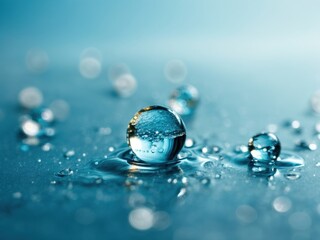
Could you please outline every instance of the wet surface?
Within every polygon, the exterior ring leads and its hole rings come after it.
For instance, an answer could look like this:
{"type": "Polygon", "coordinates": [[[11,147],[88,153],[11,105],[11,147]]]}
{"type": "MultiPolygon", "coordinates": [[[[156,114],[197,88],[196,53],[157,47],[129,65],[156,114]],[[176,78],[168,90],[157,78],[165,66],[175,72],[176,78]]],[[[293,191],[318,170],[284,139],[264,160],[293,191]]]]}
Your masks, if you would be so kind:
{"type": "Polygon", "coordinates": [[[93,42],[86,41],[55,48],[50,44],[31,49],[41,43],[41,37],[26,38],[26,43],[12,37],[15,33],[8,33],[1,43],[3,52],[0,67],[0,162],[0,239],[171,239],[175,240],[202,239],[317,239],[320,233],[320,203],[319,114],[319,46],[306,39],[295,38],[291,45],[281,38],[275,38],[276,46],[266,40],[262,46],[248,47],[258,42],[251,38],[237,45],[232,41],[212,41],[217,45],[195,44],[198,40],[188,38],[192,46],[201,45],[196,53],[184,48],[179,40],[173,41],[174,51],[165,44],[166,52],[151,45],[135,45],[135,51],[116,44],[97,44],[100,51],[89,47],[93,42]],[[125,142],[128,123],[137,111],[145,107],[155,105],[168,106],[170,98],[179,86],[185,83],[196,87],[199,93],[199,101],[193,115],[183,116],[187,138],[184,147],[177,157],[177,161],[164,167],[147,167],[128,163],[134,156],[125,142]],[[248,140],[260,132],[275,132],[281,143],[281,153],[274,163],[269,164],[253,161],[248,152],[248,140]],[[51,121],[50,110],[55,118],[51,121]]]}

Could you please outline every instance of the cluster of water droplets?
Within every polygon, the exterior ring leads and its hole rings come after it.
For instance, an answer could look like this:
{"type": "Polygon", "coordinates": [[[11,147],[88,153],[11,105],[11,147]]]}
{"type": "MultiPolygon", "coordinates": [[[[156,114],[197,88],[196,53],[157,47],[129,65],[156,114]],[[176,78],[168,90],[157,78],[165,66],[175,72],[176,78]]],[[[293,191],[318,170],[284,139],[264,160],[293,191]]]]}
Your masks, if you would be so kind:
{"type": "Polygon", "coordinates": [[[21,115],[19,119],[20,124],[19,129],[19,137],[21,141],[20,149],[23,151],[28,151],[30,146],[35,146],[42,145],[43,151],[50,151],[53,145],[49,143],[50,139],[56,135],[55,125],[57,121],[65,119],[68,114],[69,110],[69,106],[65,101],[61,100],[56,100],[48,107],[43,106],[43,94],[38,88],[34,87],[27,87],[20,91],[18,98],[20,106],[21,111],[21,115]]]}

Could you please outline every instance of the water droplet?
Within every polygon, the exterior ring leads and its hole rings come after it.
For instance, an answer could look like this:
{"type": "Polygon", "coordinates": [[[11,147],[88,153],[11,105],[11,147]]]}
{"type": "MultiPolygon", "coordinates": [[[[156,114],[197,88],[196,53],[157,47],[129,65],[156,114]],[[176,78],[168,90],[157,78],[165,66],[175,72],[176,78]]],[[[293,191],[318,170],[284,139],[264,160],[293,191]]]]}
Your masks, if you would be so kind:
{"type": "Polygon", "coordinates": [[[240,205],[236,210],[236,216],[238,219],[240,221],[244,223],[250,223],[254,222],[257,218],[258,217],[257,214],[256,210],[252,207],[248,205],[240,205]]]}
{"type": "Polygon", "coordinates": [[[300,178],[301,177],[301,173],[298,171],[292,170],[284,174],[285,178],[289,180],[296,180],[300,178]]]}
{"type": "Polygon", "coordinates": [[[41,127],[39,123],[30,119],[23,121],[21,125],[21,129],[22,131],[26,136],[33,137],[39,136],[40,134],[41,127]]]}
{"type": "Polygon", "coordinates": [[[194,139],[192,138],[187,138],[185,142],[185,143],[184,147],[189,148],[190,148],[194,147],[196,143],[194,139]]]}
{"type": "Polygon", "coordinates": [[[201,150],[202,154],[207,155],[213,155],[217,153],[221,152],[222,148],[218,146],[214,145],[207,145],[209,146],[205,146],[201,148],[201,150]]]}
{"type": "Polygon", "coordinates": [[[53,147],[54,146],[50,143],[46,143],[42,145],[42,149],[45,153],[46,152],[50,151],[53,147]]]}
{"type": "Polygon", "coordinates": [[[209,161],[204,162],[202,165],[204,168],[210,170],[214,169],[215,165],[214,162],[209,160],[209,161]]]}
{"type": "Polygon", "coordinates": [[[21,141],[26,145],[31,146],[35,146],[39,145],[40,141],[39,138],[35,137],[29,137],[25,138],[21,141]]]}
{"type": "Polygon", "coordinates": [[[189,115],[193,113],[196,109],[199,103],[199,95],[198,91],[194,86],[190,85],[183,85],[185,86],[178,87],[171,95],[169,99],[169,107],[179,114],[182,115],[189,115]]]}
{"type": "Polygon", "coordinates": [[[313,142],[309,142],[305,140],[299,140],[295,145],[298,150],[306,150],[315,151],[317,148],[317,144],[313,142]]]}
{"type": "Polygon", "coordinates": [[[181,198],[186,196],[187,192],[187,189],[185,188],[181,188],[177,195],[177,198],[181,198]]]}
{"type": "Polygon", "coordinates": [[[56,172],[56,176],[63,177],[74,175],[72,174],[74,173],[72,169],[68,168],[67,168],[65,169],[64,169],[60,171],[57,173],[56,172]]]}
{"type": "Polygon", "coordinates": [[[99,76],[101,71],[102,66],[101,63],[101,58],[102,60],[101,54],[99,50],[94,48],[88,48],[84,50],[83,51],[80,58],[79,69],[80,72],[83,77],[89,79],[93,79],[99,76]]]}
{"type": "Polygon", "coordinates": [[[121,97],[128,97],[132,95],[135,91],[137,87],[137,82],[135,78],[132,74],[126,73],[119,76],[113,80],[113,86],[116,93],[121,97]]]}
{"type": "Polygon", "coordinates": [[[284,213],[290,210],[290,209],[292,205],[291,201],[290,199],[286,197],[280,196],[281,197],[277,197],[273,202],[273,207],[277,212],[284,213]]]}
{"type": "Polygon", "coordinates": [[[178,83],[182,82],[185,78],[187,74],[187,69],[184,63],[180,60],[170,60],[166,65],[164,69],[164,73],[166,78],[170,81],[174,83],[178,83]]]}
{"type": "Polygon", "coordinates": [[[319,90],[315,92],[312,96],[310,100],[312,110],[316,113],[320,113],[320,90],[319,90]]]}
{"type": "Polygon", "coordinates": [[[22,197],[22,193],[20,192],[16,192],[12,194],[13,198],[18,199],[20,199],[22,197]]]}
{"type": "Polygon", "coordinates": [[[206,178],[202,178],[200,182],[201,184],[205,186],[209,186],[211,182],[210,179],[211,178],[204,177],[206,178]]]}
{"type": "Polygon", "coordinates": [[[37,88],[33,87],[28,87],[24,89],[19,93],[19,101],[22,107],[29,109],[32,109],[37,107],[41,105],[43,100],[43,96],[41,91],[37,88]]]}
{"type": "Polygon", "coordinates": [[[112,133],[112,129],[109,127],[100,127],[98,130],[98,134],[101,135],[110,135],[112,133]]]}
{"type": "Polygon", "coordinates": [[[65,158],[69,158],[74,156],[75,155],[75,151],[73,150],[69,150],[65,152],[64,155],[65,158]]]}
{"type": "Polygon", "coordinates": [[[275,134],[271,133],[261,133],[254,136],[249,140],[248,149],[254,161],[269,162],[271,162],[277,159],[280,153],[281,149],[280,141],[279,140],[275,134]]]}
{"type": "Polygon", "coordinates": [[[248,146],[244,145],[240,144],[242,145],[238,145],[234,146],[233,151],[234,153],[238,154],[243,153],[247,153],[248,151],[248,146]]]}
{"type": "Polygon", "coordinates": [[[132,227],[138,230],[147,230],[153,227],[154,221],[154,213],[150,208],[144,207],[139,207],[141,208],[137,208],[131,211],[129,215],[129,222],[132,227]]]}
{"type": "Polygon", "coordinates": [[[54,120],[54,115],[52,111],[50,109],[46,108],[36,108],[31,112],[31,116],[33,120],[41,124],[42,125],[46,125],[51,124],[54,120]]]}
{"type": "Polygon", "coordinates": [[[139,159],[132,159],[131,163],[143,165],[152,165],[172,163],[176,162],[176,157],[182,148],[186,138],[186,133],[184,124],[179,116],[172,111],[164,107],[158,106],[152,106],[143,109],[136,113],[130,122],[127,131],[127,140],[129,145],[134,153],[139,159]],[[155,148],[160,149],[161,147],[161,151],[150,151],[155,148]]]}
{"type": "Polygon", "coordinates": [[[101,62],[95,58],[91,57],[87,57],[85,58],[80,60],[79,67],[80,72],[83,77],[89,79],[93,79],[99,76],[101,71],[101,62]]]}

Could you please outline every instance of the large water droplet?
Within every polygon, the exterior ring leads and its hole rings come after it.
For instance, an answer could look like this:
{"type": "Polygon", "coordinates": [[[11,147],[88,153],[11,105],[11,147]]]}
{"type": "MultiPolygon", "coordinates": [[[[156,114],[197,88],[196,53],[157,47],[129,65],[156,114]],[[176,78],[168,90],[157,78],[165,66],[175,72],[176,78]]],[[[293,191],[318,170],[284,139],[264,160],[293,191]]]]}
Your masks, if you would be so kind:
{"type": "Polygon", "coordinates": [[[139,159],[132,159],[131,163],[143,165],[164,164],[175,162],[177,154],[179,153],[183,146],[186,138],[186,132],[184,124],[180,117],[172,111],[164,107],[158,106],[150,106],[137,112],[130,122],[127,131],[127,141],[132,150],[139,159]]]}
{"type": "Polygon", "coordinates": [[[271,162],[277,159],[280,153],[281,149],[280,141],[279,140],[275,134],[271,133],[261,133],[252,137],[249,141],[248,148],[251,155],[254,161],[267,162],[271,162]]]}
{"type": "Polygon", "coordinates": [[[176,89],[171,95],[169,100],[169,104],[170,108],[177,112],[178,114],[183,115],[189,115],[193,113],[196,109],[198,105],[199,101],[199,95],[198,91],[194,86],[190,85],[185,85],[176,89]]]}

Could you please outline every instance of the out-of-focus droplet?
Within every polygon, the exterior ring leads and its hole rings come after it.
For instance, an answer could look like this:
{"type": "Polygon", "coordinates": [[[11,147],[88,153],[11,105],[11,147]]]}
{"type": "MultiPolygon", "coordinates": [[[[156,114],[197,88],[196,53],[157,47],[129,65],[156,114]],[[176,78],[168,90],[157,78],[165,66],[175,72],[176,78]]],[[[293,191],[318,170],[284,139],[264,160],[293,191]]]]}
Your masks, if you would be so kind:
{"type": "Polygon", "coordinates": [[[309,142],[305,140],[300,140],[298,141],[297,141],[295,145],[298,150],[306,150],[315,151],[317,148],[317,144],[313,142],[309,142]]]}
{"type": "Polygon", "coordinates": [[[320,113],[320,90],[319,90],[315,92],[312,96],[310,100],[312,110],[316,113],[320,113]]]}
{"type": "Polygon", "coordinates": [[[80,58],[79,69],[80,72],[83,77],[89,79],[93,79],[99,76],[101,72],[102,66],[101,62],[102,58],[101,54],[99,50],[94,48],[88,48],[84,50],[83,51],[80,58]]]}
{"type": "Polygon", "coordinates": [[[40,124],[35,121],[29,119],[24,121],[23,121],[21,125],[21,129],[23,133],[27,136],[31,137],[35,137],[39,135],[41,130],[41,128],[40,124]]]}
{"type": "Polygon", "coordinates": [[[85,78],[89,79],[93,79],[99,76],[101,71],[101,64],[97,59],[90,57],[88,57],[81,60],[80,61],[79,68],[81,75],[85,78]]]}
{"type": "Polygon", "coordinates": [[[128,97],[132,95],[136,90],[137,86],[137,82],[135,78],[132,74],[128,73],[126,73],[121,75],[120,75],[116,78],[113,81],[113,86],[116,93],[121,97],[128,97]]]}
{"type": "Polygon", "coordinates": [[[175,83],[180,83],[186,78],[187,74],[187,68],[184,63],[180,60],[171,60],[165,65],[164,72],[165,76],[170,82],[175,83]]]}
{"type": "Polygon", "coordinates": [[[247,153],[248,151],[248,146],[240,144],[241,145],[238,145],[234,146],[233,151],[234,153],[238,154],[243,153],[247,153]]]}
{"type": "Polygon", "coordinates": [[[192,138],[187,138],[184,145],[185,148],[190,148],[194,147],[196,143],[194,139],[192,138]]]}
{"type": "Polygon", "coordinates": [[[46,144],[42,145],[42,150],[46,152],[50,151],[53,147],[54,146],[50,143],[44,143],[46,144]]]}
{"type": "Polygon", "coordinates": [[[273,207],[277,212],[284,213],[290,210],[290,209],[292,205],[291,200],[289,198],[282,196],[278,197],[273,201],[273,207]]]}
{"type": "Polygon", "coordinates": [[[131,211],[129,215],[129,222],[132,227],[138,230],[144,231],[142,230],[147,230],[153,227],[154,221],[154,213],[150,208],[144,207],[140,207],[131,211]]]}
{"type": "Polygon", "coordinates": [[[51,124],[54,120],[54,115],[51,109],[47,108],[36,108],[38,109],[34,109],[31,113],[31,116],[33,120],[38,122],[39,123],[43,125],[51,124]]]}
{"type": "Polygon", "coordinates": [[[198,91],[194,86],[190,85],[183,85],[185,86],[181,86],[174,90],[174,91],[171,95],[168,103],[170,108],[174,110],[176,112],[181,115],[189,115],[194,113],[199,103],[199,95],[198,91]]]}
{"type": "Polygon", "coordinates": [[[46,52],[42,50],[38,49],[32,49],[27,52],[26,59],[26,65],[28,70],[33,73],[38,73],[36,74],[42,73],[46,71],[49,63],[49,58],[46,52]]]}
{"type": "Polygon", "coordinates": [[[247,224],[250,223],[254,222],[257,218],[258,216],[256,210],[252,207],[248,205],[240,205],[236,210],[236,216],[238,219],[240,221],[247,224]]]}
{"type": "Polygon", "coordinates": [[[54,101],[50,104],[49,108],[52,112],[56,120],[62,121],[66,119],[69,114],[70,108],[68,103],[64,100],[59,99],[54,101]]]}
{"type": "Polygon", "coordinates": [[[38,88],[34,87],[27,87],[20,91],[19,96],[19,101],[22,107],[29,109],[32,109],[37,107],[41,105],[43,100],[43,96],[41,91],[38,88]]]}
{"type": "Polygon", "coordinates": [[[75,151],[73,150],[69,150],[65,152],[64,155],[65,158],[70,158],[74,156],[75,155],[75,151]]]}

